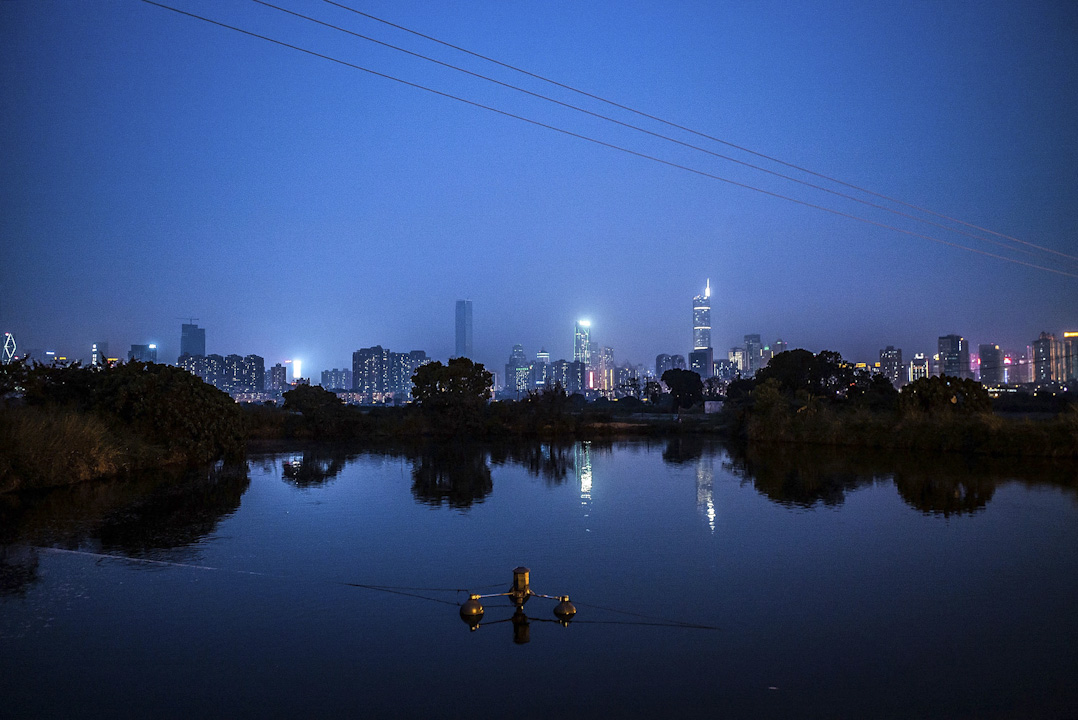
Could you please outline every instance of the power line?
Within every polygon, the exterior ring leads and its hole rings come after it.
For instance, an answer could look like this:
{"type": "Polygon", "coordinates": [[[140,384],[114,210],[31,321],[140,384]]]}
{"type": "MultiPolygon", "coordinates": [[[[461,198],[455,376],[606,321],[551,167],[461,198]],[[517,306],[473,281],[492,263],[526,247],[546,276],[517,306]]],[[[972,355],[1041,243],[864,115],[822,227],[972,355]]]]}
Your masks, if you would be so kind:
{"type": "Polygon", "coordinates": [[[963,245],[848,213],[784,195],[650,155],[532,119],[358,65],[321,53],[298,46],[151,0],[140,0],[145,3],[287,48],[446,98],[611,149],[668,166],[790,202],[893,231],[986,256],[1048,272],[1078,278],[1078,274],[1031,263],[963,245]]]}
{"type": "MultiPolygon", "coordinates": [[[[322,0],[329,4],[378,22],[499,66],[628,112],[712,141],[778,164],[899,205],[982,232],[988,233],[1025,246],[1073,260],[1078,260],[1076,256],[1026,241],[911,203],[809,169],[693,129],[541,75],[395,23],[332,0],[322,0]]],[[[974,235],[969,235],[985,241],[989,241],[974,235]]],[[[962,232],[947,227],[953,232],[962,232]]],[[[930,222],[919,218],[923,222],[930,222]]]]}
{"type": "MultiPolygon", "coordinates": [[[[1033,255],[1033,251],[1014,247],[1008,244],[923,218],[889,207],[732,157],[629,123],[487,76],[327,22],[279,6],[263,0],[251,0],[256,3],[346,34],[512,90],[657,138],[762,172],[917,222],[923,223],[1011,250],[1033,255]]],[[[1078,262],[1078,256],[1064,256],[1078,262]]]]}

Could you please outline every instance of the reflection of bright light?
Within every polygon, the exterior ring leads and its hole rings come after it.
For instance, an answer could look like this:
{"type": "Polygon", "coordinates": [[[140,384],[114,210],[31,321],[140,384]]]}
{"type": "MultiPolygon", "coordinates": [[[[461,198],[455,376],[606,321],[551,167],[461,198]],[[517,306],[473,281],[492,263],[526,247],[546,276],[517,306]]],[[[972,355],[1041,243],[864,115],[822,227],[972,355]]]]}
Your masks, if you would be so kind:
{"type": "Polygon", "coordinates": [[[580,492],[581,504],[585,510],[585,517],[589,516],[588,509],[590,505],[593,480],[590,458],[590,441],[585,441],[577,445],[574,449],[574,464],[580,485],[580,492]]]}
{"type": "Polygon", "coordinates": [[[713,469],[710,459],[701,458],[697,463],[696,472],[697,506],[702,509],[708,521],[709,528],[714,534],[716,527],[716,512],[713,494],[713,469]]]}

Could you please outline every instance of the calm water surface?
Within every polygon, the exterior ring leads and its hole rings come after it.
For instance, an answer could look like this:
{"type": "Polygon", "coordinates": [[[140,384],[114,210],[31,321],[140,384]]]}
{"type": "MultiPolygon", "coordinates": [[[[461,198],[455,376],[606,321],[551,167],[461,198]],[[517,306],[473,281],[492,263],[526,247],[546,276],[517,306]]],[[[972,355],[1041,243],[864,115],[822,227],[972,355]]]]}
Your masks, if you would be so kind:
{"type": "Polygon", "coordinates": [[[0,499],[0,717],[521,717],[1074,717],[1078,711],[1078,480],[1073,467],[968,463],[962,460],[767,454],[747,457],[691,441],[506,447],[459,446],[355,452],[321,449],[253,458],[247,476],[153,478],[0,499]],[[579,612],[568,628],[554,622],[552,600],[532,598],[524,622],[501,597],[485,600],[486,614],[474,633],[457,615],[467,591],[502,592],[517,565],[529,566],[535,593],[570,595],[579,612]]]}

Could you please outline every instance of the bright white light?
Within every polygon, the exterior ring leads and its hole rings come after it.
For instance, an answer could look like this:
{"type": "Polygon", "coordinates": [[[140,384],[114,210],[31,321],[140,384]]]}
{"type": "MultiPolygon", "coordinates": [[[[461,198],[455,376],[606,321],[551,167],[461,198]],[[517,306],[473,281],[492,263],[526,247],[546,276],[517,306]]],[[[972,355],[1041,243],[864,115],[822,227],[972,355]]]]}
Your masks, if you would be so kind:
{"type": "Polygon", "coordinates": [[[147,347],[149,347],[149,349],[155,349],[157,348],[156,344],[151,344],[147,347]]]}
{"type": "Polygon", "coordinates": [[[580,320],[579,319],[578,324],[583,327],[590,327],[590,323],[591,324],[589,320],[580,320]]]}
{"type": "Polygon", "coordinates": [[[301,369],[302,360],[296,359],[292,361],[293,367],[293,375],[294,379],[298,379],[302,378],[301,369]]]}

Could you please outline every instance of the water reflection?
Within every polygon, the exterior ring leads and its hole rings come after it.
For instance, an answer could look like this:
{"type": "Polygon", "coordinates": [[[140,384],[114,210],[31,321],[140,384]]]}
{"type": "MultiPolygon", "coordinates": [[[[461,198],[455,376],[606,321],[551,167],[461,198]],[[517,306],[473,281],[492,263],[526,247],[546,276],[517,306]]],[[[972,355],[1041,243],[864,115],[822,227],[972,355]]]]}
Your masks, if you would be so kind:
{"type": "Polygon", "coordinates": [[[466,508],[475,503],[481,503],[493,489],[493,483],[487,450],[483,447],[461,443],[439,443],[426,446],[412,457],[412,494],[418,502],[434,506],[446,505],[459,509],[466,508]]]}
{"type": "Polygon", "coordinates": [[[1074,463],[1041,458],[988,458],[952,454],[914,455],[815,447],[779,447],[761,448],[727,447],[727,459],[723,464],[724,469],[749,483],[764,496],[779,504],[808,509],[818,504],[832,507],[841,505],[849,493],[874,484],[893,484],[901,498],[911,507],[924,513],[945,516],[976,513],[987,507],[1000,483],[1013,481],[1029,485],[1051,485],[1078,492],[1078,471],[1074,463]]]}
{"type": "Polygon", "coordinates": [[[590,517],[592,497],[592,486],[593,482],[591,460],[591,442],[585,441],[575,444],[574,449],[574,465],[579,486],[580,496],[584,518],[590,517]]]}
{"type": "Polygon", "coordinates": [[[300,488],[323,486],[338,476],[350,460],[356,457],[356,453],[348,453],[339,448],[331,447],[308,448],[304,452],[291,455],[282,464],[282,477],[287,482],[300,488]]]}
{"type": "Polygon", "coordinates": [[[245,469],[176,472],[162,471],[130,478],[81,484],[44,493],[0,494],[0,593],[20,593],[36,579],[37,555],[34,547],[45,546],[122,555],[128,557],[153,557],[164,551],[177,551],[196,544],[213,532],[222,520],[237,510],[250,481],[245,469]]]}

